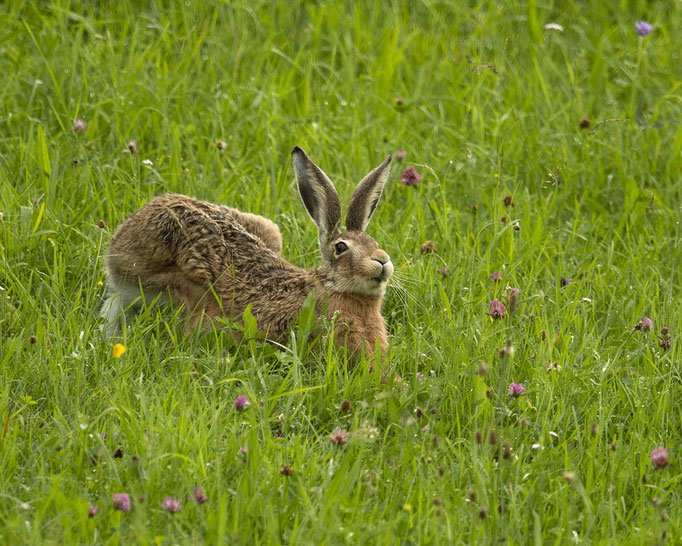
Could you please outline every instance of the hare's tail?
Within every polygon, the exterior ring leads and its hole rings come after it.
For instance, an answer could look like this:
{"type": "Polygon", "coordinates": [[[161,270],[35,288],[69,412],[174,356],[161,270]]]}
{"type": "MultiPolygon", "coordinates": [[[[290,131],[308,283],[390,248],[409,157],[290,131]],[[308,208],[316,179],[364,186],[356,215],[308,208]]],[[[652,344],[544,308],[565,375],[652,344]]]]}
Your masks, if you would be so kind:
{"type": "Polygon", "coordinates": [[[111,338],[118,334],[123,320],[129,320],[136,310],[140,309],[143,303],[139,287],[130,286],[120,283],[112,282],[112,278],[108,278],[108,295],[101,308],[100,312],[100,316],[103,320],[101,328],[107,338],[111,338]]]}
{"type": "Polygon", "coordinates": [[[101,328],[107,338],[110,338],[116,335],[119,329],[124,309],[120,293],[114,293],[106,299],[100,311],[100,316],[103,320],[101,328]]]}

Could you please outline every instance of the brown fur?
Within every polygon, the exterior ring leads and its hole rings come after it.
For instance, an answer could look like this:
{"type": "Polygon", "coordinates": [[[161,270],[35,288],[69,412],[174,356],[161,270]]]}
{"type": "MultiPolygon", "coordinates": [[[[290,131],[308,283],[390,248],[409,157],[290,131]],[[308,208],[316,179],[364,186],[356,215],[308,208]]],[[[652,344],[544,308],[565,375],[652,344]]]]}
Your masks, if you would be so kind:
{"type": "MultiPolygon", "coordinates": [[[[324,174],[298,147],[294,151],[295,167],[298,160],[297,176],[305,204],[320,229],[323,264],[316,269],[304,270],[281,258],[282,240],[278,226],[266,218],[176,194],[163,195],[154,199],[122,223],[113,237],[106,260],[110,296],[102,313],[112,327],[119,313],[130,305],[142,290],[145,299],[169,295],[174,303],[182,306],[190,328],[196,326],[203,316],[211,319],[222,315],[239,322],[249,303],[260,330],[267,333],[269,339],[285,343],[288,331],[310,292],[316,290],[318,315],[325,308],[328,320],[339,312],[336,322],[337,343],[347,346],[350,352],[373,353],[377,339],[382,350],[389,348],[381,307],[386,282],[394,269],[389,258],[373,239],[359,229],[338,233],[340,210],[337,193],[324,174]],[[334,246],[343,241],[347,249],[340,253],[334,246]]],[[[363,180],[362,203],[351,200],[349,210],[365,210],[369,218],[388,174],[389,159],[363,180]],[[383,167],[385,174],[374,183],[381,186],[369,192],[367,179],[383,167]]]]}

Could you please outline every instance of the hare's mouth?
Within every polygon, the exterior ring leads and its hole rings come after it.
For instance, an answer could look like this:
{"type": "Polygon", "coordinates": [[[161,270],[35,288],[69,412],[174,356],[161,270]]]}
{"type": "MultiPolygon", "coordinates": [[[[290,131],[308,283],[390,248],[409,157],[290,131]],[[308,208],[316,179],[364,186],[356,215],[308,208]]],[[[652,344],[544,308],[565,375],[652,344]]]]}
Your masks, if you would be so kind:
{"type": "Polygon", "coordinates": [[[372,280],[378,283],[380,283],[384,281],[385,279],[379,276],[380,277],[376,277],[372,278],[372,280]]]}

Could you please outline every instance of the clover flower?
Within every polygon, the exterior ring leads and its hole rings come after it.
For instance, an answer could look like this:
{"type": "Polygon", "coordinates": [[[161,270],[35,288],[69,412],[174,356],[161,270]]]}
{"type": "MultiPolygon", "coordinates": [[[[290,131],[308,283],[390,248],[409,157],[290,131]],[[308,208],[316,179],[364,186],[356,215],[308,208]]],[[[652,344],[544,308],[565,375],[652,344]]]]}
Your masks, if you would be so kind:
{"type": "Polygon", "coordinates": [[[330,441],[335,445],[341,445],[347,442],[349,434],[345,429],[337,428],[331,433],[330,437],[330,441]]]}
{"type": "Polygon", "coordinates": [[[131,508],[131,501],[130,496],[126,493],[118,493],[113,495],[112,500],[113,505],[114,509],[123,512],[128,512],[131,508]]]}
{"type": "Polygon", "coordinates": [[[181,510],[182,506],[180,499],[175,498],[171,497],[165,497],[162,502],[162,508],[171,514],[175,514],[181,510]]]}
{"type": "Polygon", "coordinates": [[[428,240],[422,244],[420,248],[420,252],[422,255],[432,253],[436,253],[437,249],[436,243],[432,241],[428,240]]]}
{"type": "Polygon", "coordinates": [[[663,447],[657,447],[651,451],[651,462],[655,470],[664,469],[669,463],[669,453],[667,449],[663,447]]]}
{"type": "Polygon", "coordinates": [[[525,389],[526,390],[524,386],[518,383],[513,383],[513,382],[509,385],[507,395],[509,396],[513,396],[517,398],[521,396],[525,393],[525,389]]]}
{"type": "Polygon", "coordinates": [[[244,411],[250,404],[247,399],[245,395],[239,395],[234,401],[234,406],[237,411],[244,411]]]}
{"type": "Polygon", "coordinates": [[[203,489],[201,486],[196,486],[198,487],[193,488],[193,494],[194,498],[197,503],[198,504],[202,504],[206,502],[207,502],[207,498],[205,497],[203,489]]]}
{"type": "Polygon", "coordinates": [[[636,330],[642,331],[642,332],[646,333],[650,331],[653,327],[653,324],[650,318],[646,317],[645,317],[637,323],[634,328],[636,330]]]}
{"type": "Polygon", "coordinates": [[[83,132],[87,129],[87,125],[81,118],[75,120],[71,129],[72,132],[83,132]]]}
{"type": "Polygon", "coordinates": [[[495,299],[490,302],[489,314],[493,319],[504,318],[506,313],[504,304],[495,299]]]}
{"type": "Polygon", "coordinates": [[[669,327],[663,327],[661,330],[661,335],[658,340],[659,345],[665,352],[670,348],[672,344],[672,340],[671,335],[669,332],[669,327]]]}
{"type": "Polygon", "coordinates": [[[408,186],[416,185],[418,183],[422,180],[420,173],[418,173],[414,167],[410,166],[404,170],[401,178],[401,182],[408,186]]]}

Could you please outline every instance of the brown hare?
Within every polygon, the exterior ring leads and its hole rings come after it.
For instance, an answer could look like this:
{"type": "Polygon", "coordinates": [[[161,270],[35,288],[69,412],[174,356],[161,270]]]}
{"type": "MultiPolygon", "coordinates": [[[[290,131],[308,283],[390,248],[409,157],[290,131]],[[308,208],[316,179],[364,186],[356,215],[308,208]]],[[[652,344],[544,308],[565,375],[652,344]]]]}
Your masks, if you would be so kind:
{"type": "Polygon", "coordinates": [[[317,227],[322,264],[314,269],[303,269],[281,258],[282,240],[278,226],[266,218],[176,194],[158,196],[123,222],[115,232],[106,259],[108,297],[101,311],[108,336],[115,335],[120,314],[140,301],[140,288],[146,300],[169,297],[174,304],[181,305],[189,328],[196,326],[203,316],[210,318],[223,316],[239,322],[249,303],[259,328],[271,340],[286,342],[288,330],[313,289],[317,298],[316,311],[330,319],[338,312],[335,323],[337,345],[346,346],[350,353],[373,353],[377,342],[383,352],[389,347],[381,306],[387,283],[394,270],[391,259],[365,231],[389,174],[391,156],[366,176],[354,190],[346,215],[346,232],[341,231],[341,206],[337,192],[326,174],[297,145],[291,153],[301,199],[317,227]]]}

